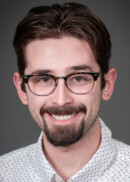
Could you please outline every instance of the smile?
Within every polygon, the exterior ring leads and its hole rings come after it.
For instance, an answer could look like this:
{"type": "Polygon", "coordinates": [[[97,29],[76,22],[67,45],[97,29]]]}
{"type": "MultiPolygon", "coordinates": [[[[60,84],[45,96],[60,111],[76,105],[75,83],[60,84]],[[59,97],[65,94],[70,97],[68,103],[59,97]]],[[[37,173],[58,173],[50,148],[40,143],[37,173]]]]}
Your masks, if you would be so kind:
{"type": "Polygon", "coordinates": [[[55,114],[45,113],[45,118],[48,117],[49,117],[52,122],[59,124],[68,124],[75,121],[75,119],[79,116],[80,112],[76,113],[78,112],[76,112],[72,114],[64,114],[66,115],[60,114],[62,115],[58,114],[55,114]]]}
{"type": "Polygon", "coordinates": [[[60,121],[67,120],[68,120],[74,117],[76,115],[74,114],[70,115],[50,115],[55,119],[60,121]]]}

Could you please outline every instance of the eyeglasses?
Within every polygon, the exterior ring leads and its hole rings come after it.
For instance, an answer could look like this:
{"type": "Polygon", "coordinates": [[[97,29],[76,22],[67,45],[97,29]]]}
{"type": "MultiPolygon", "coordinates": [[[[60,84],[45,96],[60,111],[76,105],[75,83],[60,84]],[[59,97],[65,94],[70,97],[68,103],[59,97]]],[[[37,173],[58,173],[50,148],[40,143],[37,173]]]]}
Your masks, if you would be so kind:
{"type": "Polygon", "coordinates": [[[46,96],[52,93],[56,88],[58,84],[58,79],[64,79],[66,87],[67,87],[69,91],[75,94],[79,94],[80,95],[89,93],[93,88],[94,86],[95,81],[97,80],[100,74],[100,72],[90,73],[92,72],[80,72],[76,73],[70,74],[64,77],[65,76],[57,77],[52,75],[46,74],[36,74],[24,75],[22,76],[24,83],[28,84],[28,86],[31,92],[36,95],[39,96],[46,96]]]}

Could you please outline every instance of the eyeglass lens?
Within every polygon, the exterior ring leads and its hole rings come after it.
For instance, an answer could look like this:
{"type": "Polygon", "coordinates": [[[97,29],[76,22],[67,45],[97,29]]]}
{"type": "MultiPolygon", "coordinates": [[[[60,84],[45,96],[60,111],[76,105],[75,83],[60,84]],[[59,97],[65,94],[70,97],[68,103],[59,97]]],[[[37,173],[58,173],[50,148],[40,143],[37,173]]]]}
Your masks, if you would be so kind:
{"type": "MultiPolygon", "coordinates": [[[[65,82],[66,85],[68,89],[72,92],[76,94],[83,94],[87,93],[92,90],[92,89],[94,85],[94,79],[92,75],[91,74],[87,74],[77,73],[78,74],[73,74],[66,77],[65,82]]],[[[28,85],[31,92],[37,95],[50,95],[48,94],[52,93],[56,86],[56,81],[54,77],[49,75],[45,75],[39,76],[35,75],[31,77],[30,77],[28,81],[28,85]]]]}

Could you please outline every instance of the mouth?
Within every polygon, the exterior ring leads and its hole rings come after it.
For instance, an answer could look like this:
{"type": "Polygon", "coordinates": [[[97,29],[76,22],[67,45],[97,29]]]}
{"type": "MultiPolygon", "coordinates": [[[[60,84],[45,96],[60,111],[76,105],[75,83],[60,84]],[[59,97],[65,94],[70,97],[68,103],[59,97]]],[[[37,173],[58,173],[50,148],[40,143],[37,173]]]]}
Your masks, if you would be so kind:
{"type": "Polygon", "coordinates": [[[68,115],[52,115],[54,114],[50,115],[55,119],[59,121],[68,120],[72,118],[77,114],[75,113],[76,114],[68,115]]]}
{"type": "Polygon", "coordinates": [[[50,121],[62,123],[67,123],[68,120],[68,124],[71,120],[71,122],[76,120],[74,119],[81,113],[86,114],[87,111],[85,106],[83,105],[78,105],[80,106],[77,106],[73,107],[75,106],[61,107],[41,107],[40,111],[40,115],[43,116],[43,114],[46,119],[48,119],[45,117],[48,117],[52,120],[50,121]]]}
{"type": "Polygon", "coordinates": [[[78,114],[79,113],[75,113],[66,115],[56,115],[48,113],[47,112],[48,117],[54,122],[59,123],[68,123],[73,121],[71,120],[74,120],[78,114]]]}

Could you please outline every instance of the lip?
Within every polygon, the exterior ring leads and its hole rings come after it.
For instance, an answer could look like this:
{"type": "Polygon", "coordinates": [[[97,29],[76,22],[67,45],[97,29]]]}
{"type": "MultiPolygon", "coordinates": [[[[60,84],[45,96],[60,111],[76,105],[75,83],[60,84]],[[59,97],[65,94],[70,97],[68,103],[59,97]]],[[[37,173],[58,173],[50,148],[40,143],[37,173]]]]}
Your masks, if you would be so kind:
{"type": "Polygon", "coordinates": [[[49,119],[53,122],[61,125],[66,124],[72,123],[78,116],[80,112],[78,113],[76,113],[72,118],[65,120],[57,120],[50,115],[49,113],[45,113],[45,116],[49,117],[49,119]]]}

